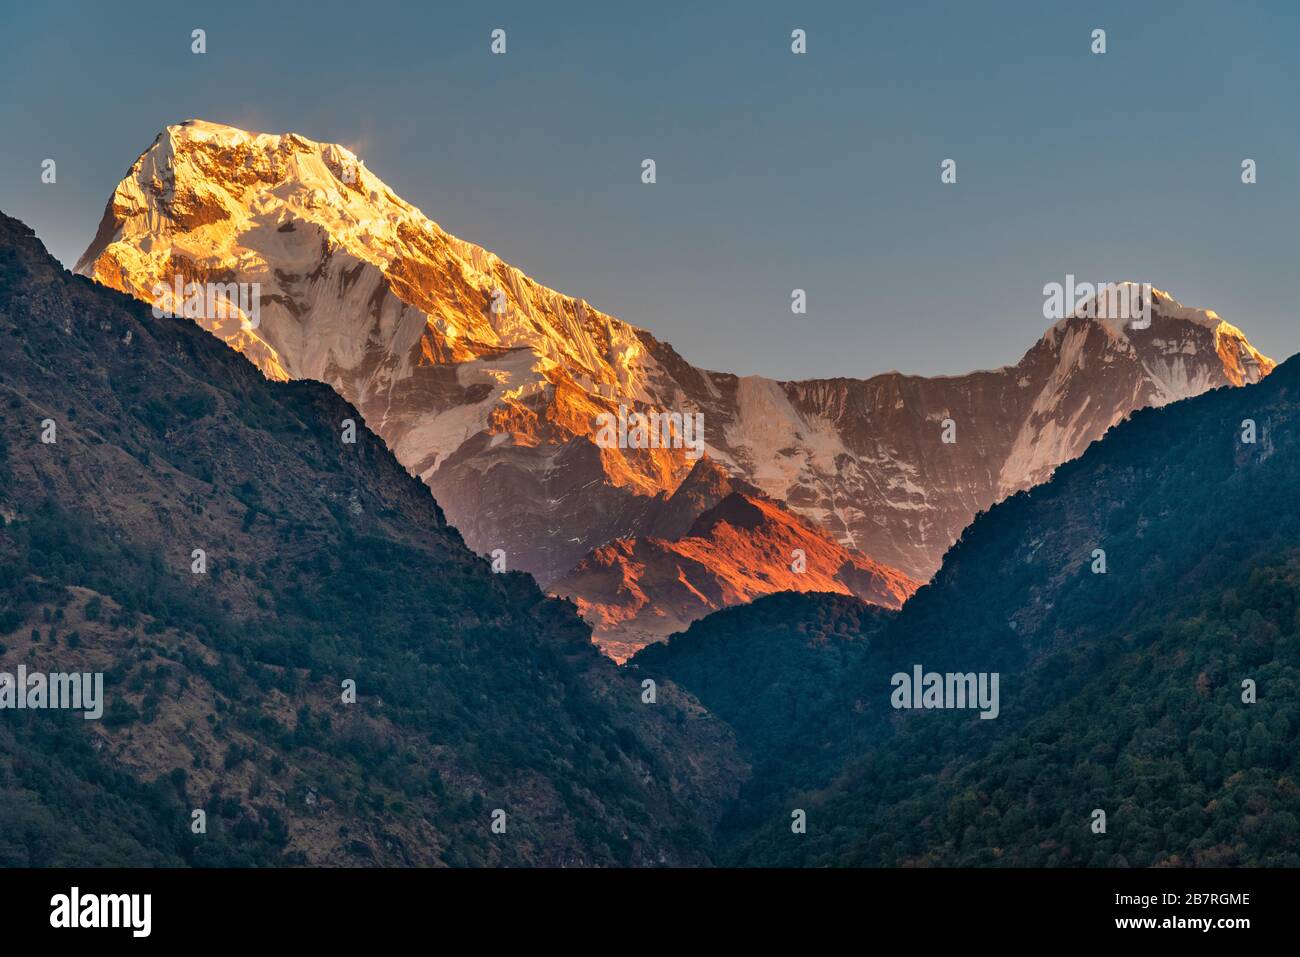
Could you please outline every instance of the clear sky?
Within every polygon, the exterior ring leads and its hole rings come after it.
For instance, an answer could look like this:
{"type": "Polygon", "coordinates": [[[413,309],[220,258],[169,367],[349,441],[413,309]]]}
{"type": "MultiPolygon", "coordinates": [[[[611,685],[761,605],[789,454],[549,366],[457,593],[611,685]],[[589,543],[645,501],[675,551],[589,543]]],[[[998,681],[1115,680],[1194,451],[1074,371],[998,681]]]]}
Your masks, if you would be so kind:
{"type": "Polygon", "coordinates": [[[538,280],[652,331],[703,367],[787,378],[903,372],[953,374],[1015,361],[1044,330],[1042,285],[1066,279],[1148,281],[1188,304],[1216,310],[1277,360],[1300,349],[1297,229],[1300,225],[1300,3],[928,3],[804,2],[416,3],[67,3],[0,1],[0,209],[23,220],[70,266],[89,243],[114,185],[164,126],[193,117],[350,145],[391,188],[454,234],[491,249],[538,280]],[[808,315],[790,314],[794,287],[807,290],[808,315]],[[507,30],[507,54],[490,54],[490,31],[507,30]],[[57,184],[40,184],[40,162],[57,159],[57,184]],[[807,30],[807,54],[790,53],[791,29],[807,30]],[[206,29],[208,53],[190,53],[190,31],[206,29]],[[1258,184],[1241,184],[1242,159],[1257,160],[1258,184]],[[641,184],[641,160],[656,159],[658,183],[641,184]],[[957,184],[940,183],[940,163],[957,160],[957,184]],[[1107,30],[1107,53],[1090,52],[1092,29],[1107,30]]]}

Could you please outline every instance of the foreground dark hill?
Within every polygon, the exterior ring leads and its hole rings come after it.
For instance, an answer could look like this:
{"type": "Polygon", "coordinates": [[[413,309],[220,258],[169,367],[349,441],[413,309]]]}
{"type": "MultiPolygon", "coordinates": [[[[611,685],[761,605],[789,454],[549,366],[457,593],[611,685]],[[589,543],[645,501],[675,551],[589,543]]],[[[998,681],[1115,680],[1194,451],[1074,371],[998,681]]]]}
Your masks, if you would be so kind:
{"type": "Polygon", "coordinates": [[[1292,359],[1257,386],[1217,391],[1160,409],[1140,411],[1044,484],[979,516],[946,557],[942,571],[888,625],[848,634],[854,616],[843,600],[809,595],[784,620],[760,615],[760,604],[703,620],[668,645],[633,658],[634,667],[679,681],[734,725],[757,769],[725,828],[734,863],[825,865],[1300,865],[1300,509],[1300,361],[1292,359]],[[893,674],[923,671],[999,674],[999,714],[982,720],[976,710],[893,708],[893,674]],[[774,671],[782,661],[805,674],[783,673],[785,686],[817,688],[793,706],[785,695],[761,691],[753,678],[774,671]],[[759,635],[743,673],[703,668],[752,634],[759,635]],[[827,635],[852,652],[809,655],[809,634],[827,635]],[[807,834],[791,832],[792,810],[807,814],[807,834]],[[1106,833],[1092,831],[1097,809],[1106,812],[1106,833]],[[1243,702],[1244,682],[1254,682],[1256,702],[1243,702]],[[825,675],[827,661],[843,663],[836,676],[825,675]]]}
{"type": "Polygon", "coordinates": [[[841,705],[840,686],[844,675],[867,655],[871,638],[880,634],[895,614],[851,596],[827,593],[782,592],[715,613],[665,642],[647,646],[632,659],[630,670],[639,677],[669,679],[689,691],[708,709],[735,729],[738,745],[748,759],[760,764],[801,745],[803,722],[841,705]]]}
{"type": "Polygon", "coordinates": [[[406,473],[348,405],[322,384],[269,382],[249,363],[190,321],[152,318],[147,306],[60,269],[21,223],[0,214],[0,670],[104,671],[106,710],[100,722],[59,711],[0,711],[0,864],[635,864],[704,862],[713,818],[743,772],[726,729],[710,716],[680,711],[670,700],[643,706],[640,686],[601,656],[570,606],[543,596],[527,575],[497,574],[468,551],[420,482],[406,473]],[[343,420],[357,419],[356,444],[341,442],[343,420]],[[194,809],[206,811],[206,834],[191,830],[194,809]],[[205,551],[206,572],[194,574],[194,549],[205,551]],[[505,834],[492,831],[495,810],[504,811],[505,834]],[[355,681],[356,703],[342,700],[347,681],[355,681]]]}

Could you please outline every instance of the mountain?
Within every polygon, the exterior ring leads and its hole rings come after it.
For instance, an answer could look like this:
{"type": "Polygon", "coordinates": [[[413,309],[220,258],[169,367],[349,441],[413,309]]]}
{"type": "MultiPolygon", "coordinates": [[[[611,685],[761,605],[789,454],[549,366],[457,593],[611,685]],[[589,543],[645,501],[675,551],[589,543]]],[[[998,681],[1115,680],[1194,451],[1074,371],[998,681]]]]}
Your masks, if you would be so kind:
{"type": "Polygon", "coordinates": [[[534,572],[544,582],[568,569],[591,548],[640,528],[657,493],[670,493],[692,468],[683,449],[600,449],[593,442],[596,414],[617,411],[618,404],[681,408],[673,377],[650,354],[645,334],[576,300],[542,287],[489,252],[450,236],[375,178],[349,150],[295,136],[254,135],[197,120],[168,128],[138,160],[114,192],[99,230],[76,271],[151,303],[156,283],[170,285],[178,273],[188,282],[259,282],[261,290],[260,322],[204,315],[199,323],[240,351],[272,379],[312,379],[328,383],[353,404],[409,470],[424,479],[472,548],[481,553],[503,548],[509,567],[534,572]]]}
{"type": "Polygon", "coordinates": [[[530,865],[697,864],[709,861],[710,830],[747,771],[727,727],[667,687],[653,706],[642,702],[642,687],[591,646],[589,630],[566,603],[545,597],[524,573],[497,573],[470,551],[425,489],[364,426],[344,441],[355,410],[323,384],[271,381],[189,320],[151,317],[149,307],[61,269],[22,224],[0,214],[0,539],[0,670],[102,672],[105,702],[101,721],[63,710],[0,710],[0,865],[530,865]],[[206,833],[194,833],[195,809],[206,813],[206,833]]]}
{"type": "Polygon", "coordinates": [[[1076,315],[1057,323],[1013,366],[959,376],[927,378],[893,372],[868,378],[790,382],[697,369],[654,335],[537,283],[490,252],[449,235],[385,185],[349,150],[291,134],[269,136],[193,119],[166,129],[132,166],[115,191],[77,272],[148,302],[176,281],[260,283],[259,315],[222,316],[199,307],[192,318],[253,361],[269,378],[325,381],[356,407],[407,469],[424,480],[474,552],[503,551],[508,567],[532,572],[545,587],[601,565],[591,552],[621,539],[655,537],[656,515],[704,456],[847,547],[913,578],[927,580],[970,519],[1006,496],[1044,480],[1135,409],[1161,405],[1222,385],[1258,382],[1274,365],[1214,312],[1185,308],[1164,292],[1153,292],[1150,328],[1140,329],[1076,315]],[[599,442],[599,418],[624,408],[632,413],[702,414],[703,440],[695,447],[622,448],[599,442]],[[947,419],[955,426],[955,443],[941,441],[947,419]]]}
{"type": "Polygon", "coordinates": [[[849,599],[812,594],[776,607],[774,597],[703,619],[665,645],[647,648],[629,662],[632,674],[676,683],[730,723],[755,769],[719,831],[720,862],[745,865],[874,866],[1300,866],[1300,514],[1291,506],[1300,490],[1300,361],[1292,358],[1259,383],[1137,412],[1042,484],[996,505],[968,526],[934,578],[897,614],[865,624],[849,599]],[[896,693],[919,666],[926,673],[999,677],[996,718],[983,719],[974,707],[905,708],[896,693]],[[806,834],[791,832],[792,808],[806,812],[806,834]],[[1105,813],[1105,831],[1094,831],[1097,810],[1105,813]]]}
{"type": "Polygon", "coordinates": [[[826,592],[853,595],[884,608],[899,608],[921,583],[843,547],[767,497],[733,492],[699,516],[685,535],[675,539],[647,537],[620,539],[596,550],[550,589],[552,593],[573,600],[584,619],[593,624],[593,638],[608,655],[621,662],[647,644],[662,639],[714,611],[778,592],[826,592]]]}

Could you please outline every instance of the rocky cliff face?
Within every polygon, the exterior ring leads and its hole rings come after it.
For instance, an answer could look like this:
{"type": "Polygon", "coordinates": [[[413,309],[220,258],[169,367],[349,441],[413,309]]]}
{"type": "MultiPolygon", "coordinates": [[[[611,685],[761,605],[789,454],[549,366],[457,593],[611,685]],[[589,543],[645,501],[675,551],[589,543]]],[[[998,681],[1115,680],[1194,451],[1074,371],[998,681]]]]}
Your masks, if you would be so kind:
{"type": "Polygon", "coordinates": [[[470,546],[481,554],[502,548],[509,567],[530,571],[548,586],[615,539],[656,535],[656,516],[698,462],[686,448],[606,448],[597,442],[599,416],[627,409],[703,414],[705,455],[844,546],[918,579],[928,578],[972,516],[1009,494],[1042,481],[1132,411],[1227,385],[1255,382],[1274,366],[1235,328],[1208,311],[1189,309],[1157,290],[1147,329],[1077,316],[1058,322],[1016,365],[959,376],[927,378],[891,373],[870,378],[784,382],[697,369],[655,336],[537,283],[485,250],[451,236],[385,186],[348,150],[290,134],[275,137],[193,120],[165,130],[119,183],[78,271],[139,298],[153,300],[156,285],[183,280],[261,283],[259,317],[195,314],[195,320],[244,354],[269,377],[325,381],[356,406],[405,467],[426,482],[470,546]],[[955,443],[942,441],[945,419],[955,426],[955,443]]]}
{"type": "Polygon", "coordinates": [[[552,586],[552,593],[572,599],[585,619],[593,624],[595,641],[620,663],[652,641],[661,640],[712,612],[777,592],[825,592],[856,596],[872,604],[897,610],[922,583],[841,546],[765,496],[733,492],[699,516],[685,534],[675,539],[641,537],[617,540],[592,552],[573,571],[552,586]]]}

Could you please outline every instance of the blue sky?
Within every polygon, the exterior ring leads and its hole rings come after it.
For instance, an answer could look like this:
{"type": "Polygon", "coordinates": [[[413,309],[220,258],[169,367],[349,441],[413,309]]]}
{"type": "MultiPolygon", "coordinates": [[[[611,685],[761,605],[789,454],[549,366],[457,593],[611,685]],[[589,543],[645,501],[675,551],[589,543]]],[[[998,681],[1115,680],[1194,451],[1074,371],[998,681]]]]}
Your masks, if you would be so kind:
{"type": "Polygon", "coordinates": [[[543,282],[653,331],[698,366],[787,378],[903,372],[953,374],[1015,361],[1044,330],[1042,286],[1072,273],[1082,280],[1148,280],[1188,304],[1215,309],[1278,360],[1300,349],[1297,188],[1300,3],[1112,3],[409,3],[37,4],[0,0],[0,209],[25,221],[70,266],[89,242],[116,181],[165,125],[193,117],[350,145],[398,193],[455,234],[487,247],[543,282]],[[40,184],[40,161],[58,160],[58,184],[40,184]],[[508,54],[491,56],[489,33],[507,30],[508,54]],[[808,54],[790,53],[790,30],[807,30],[808,54]],[[791,315],[790,293],[807,289],[808,315],[791,315]],[[940,161],[957,160],[958,183],[940,184],[940,161]],[[1259,183],[1240,183],[1240,162],[1257,160],[1259,183]],[[194,27],[207,30],[207,55],[189,52],[194,27]],[[657,160],[658,183],[639,182],[644,157],[657,160]],[[1107,53],[1090,53],[1090,32],[1107,30],[1107,53]]]}

